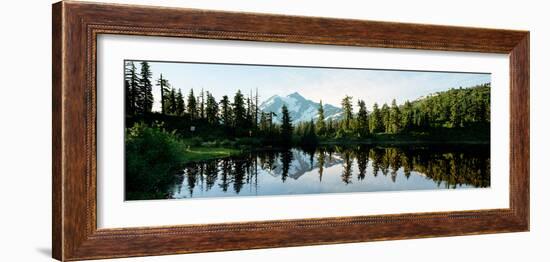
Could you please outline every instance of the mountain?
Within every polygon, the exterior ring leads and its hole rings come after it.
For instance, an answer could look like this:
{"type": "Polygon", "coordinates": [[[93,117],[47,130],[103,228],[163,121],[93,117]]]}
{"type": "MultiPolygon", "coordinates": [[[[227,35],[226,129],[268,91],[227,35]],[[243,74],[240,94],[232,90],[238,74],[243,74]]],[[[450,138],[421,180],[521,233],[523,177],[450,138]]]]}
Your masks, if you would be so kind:
{"type": "MultiPolygon", "coordinates": [[[[274,122],[279,123],[281,122],[282,114],[282,106],[286,105],[289,111],[293,123],[315,120],[318,118],[318,113],[319,103],[307,99],[296,92],[284,97],[277,95],[271,97],[265,101],[260,106],[260,110],[267,113],[271,112],[275,113],[274,122]]],[[[323,104],[325,120],[334,119],[340,119],[342,114],[342,109],[329,104],[323,104]]]]}
{"type": "MultiPolygon", "coordinates": [[[[289,164],[288,177],[297,180],[303,175],[313,170],[319,170],[319,165],[318,158],[314,156],[313,160],[308,154],[292,148],[292,160],[289,164]]],[[[325,157],[325,161],[323,167],[328,168],[340,164],[344,162],[343,158],[338,154],[333,154],[330,158],[327,153],[325,157]]],[[[274,166],[276,167],[274,169],[268,172],[271,176],[278,177],[282,176],[283,172],[283,164],[280,157],[276,159],[274,166]]]]}

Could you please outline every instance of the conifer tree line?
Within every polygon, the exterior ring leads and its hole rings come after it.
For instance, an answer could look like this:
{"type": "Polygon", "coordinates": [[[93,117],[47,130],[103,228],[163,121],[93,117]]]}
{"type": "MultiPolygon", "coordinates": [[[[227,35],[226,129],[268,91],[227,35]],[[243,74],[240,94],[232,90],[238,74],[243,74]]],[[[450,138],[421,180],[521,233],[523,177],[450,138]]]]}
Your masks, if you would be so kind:
{"type": "Polygon", "coordinates": [[[433,94],[429,96],[412,102],[408,101],[399,106],[394,98],[390,105],[385,103],[380,107],[378,103],[374,104],[371,111],[367,110],[364,100],[359,99],[354,103],[353,97],[347,95],[341,100],[342,116],[340,120],[324,119],[324,112],[322,100],[319,104],[317,121],[296,123],[295,132],[300,136],[310,138],[314,136],[329,138],[354,137],[363,138],[382,133],[391,134],[405,133],[416,130],[420,131],[435,128],[461,128],[479,125],[488,125],[490,120],[490,84],[487,83],[468,88],[459,88],[433,94]]]}
{"type": "MultiPolygon", "coordinates": [[[[210,92],[202,90],[197,92],[191,88],[185,96],[180,89],[174,88],[166,78],[161,74],[155,83],[160,89],[161,114],[166,115],[185,117],[192,122],[203,123],[224,127],[227,132],[243,136],[255,136],[260,132],[266,135],[279,135],[281,131],[284,136],[292,135],[292,125],[288,110],[282,113],[287,122],[280,125],[274,123],[275,114],[260,112],[258,104],[259,97],[257,90],[245,95],[239,89],[232,98],[225,94],[219,102],[210,92]]],[[[148,62],[140,62],[139,73],[134,62],[128,61],[125,66],[126,110],[127,115],[132,116],[152,113],[153,98],[152,91],[152,76],[148,62]]]]}
{"type": "Polygon", "coordinates": [[[234,136],[267,137],[276,137],[288,142],[298,138],[301,144],[314,144],[320,138],[366,138],[380,133],[391,134],[405,133],[416,130],[426,130],[432,128],[460,128],[490,123],[490,84],[488,83],[468,88],[460,88],[436,93],[418,100],[398,105],[395,99],[389,104],[380,105],[375,103],[369,112],[365,101],[347,95],[341,100],[342,115],[337,119],[326,119],[322,100],[320,101],[316,118],[305,122],[293,123],[288,108],[283,105],[281,112],[282,124],[275,123],[274,118],[278,116],[273,112],[262,112],[259,108],[257,91],[244,94],[239,90],[232,96],[224,95],[218,102],[209,91],[189,89],[187,94],[182,93],[181,89],[173,87],[163,75],[153,81],[150,67],[147,61],[139,62],[140,68],[139,73],[134,61],[126,61],[125,66],[126,114],[132,116],[151,113],[154,101],[152,91],[153,83],[160,88],[161,114],[165,115],[185,117],[192,122],[204,123],[217,127],[221,127],[225,132],[234,136]]]}

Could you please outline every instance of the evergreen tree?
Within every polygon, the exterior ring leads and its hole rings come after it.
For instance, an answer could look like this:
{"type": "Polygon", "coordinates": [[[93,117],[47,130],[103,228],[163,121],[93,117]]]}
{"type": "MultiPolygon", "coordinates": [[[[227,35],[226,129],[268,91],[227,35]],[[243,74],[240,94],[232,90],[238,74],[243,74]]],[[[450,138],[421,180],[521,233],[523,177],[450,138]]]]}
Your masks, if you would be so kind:
{"type": "Polygon", "coordinates": [[[125,75],[126,97],[126,110],[128,115],[134,115],[138,111],[137,106],[137,102],[140,98],[139,89],[140,91],[139,82],[139,78],[137,74],[137,70],[135,64],[131,61],[127,61],[125,64],[125,75]]]}
{"type": "Polygon", "coordinates": [[[215,99],[212,95],[211,93],[207,92],[206,111],[206,117],[207,121],[211,124],[218,124],[219,120],[218,119],[218,105],[215,99]]]}
{"type": "Polygon", "coordinates": [[[375,133],[382,132],[383,126],[383,122],[381,113],[377,103],[374,103],[372,113],[370,114],[369,125],[369,129],[370,133],[375,133]]]}
{"type": "Polygon", "coordinates": [[[220,100],[221,110],[221,121],[223,125],[227,127],[231,127],[232,125],[232,111],[229,99],[227,95],[224,95],[222,98],[221,102],[220,100]]]}
{"type": "Polygon", "coordinates": [[[169,94],[169,98],[168,96],[169,102],[169,106],[168,110],[167,110],[169,114],[175,115],[177,110],[176,94],[175,89],[171,88],[170,87],[169,94]]]}
{"type": "Polygon", "coordinates": [[[290,145],[292,141],[292,135],[293,131],[292,120],[289,113],[288,109],[286,105],[282,105],[282,117],[281,132],[281,136],[285,145],[290,145]]]}
{"type": "Polygon", "coordinates": [[[182,89],[178,89],[178,91],[176,95],[176,112],[175,112],[177,116],[183,116],[185,111],[185,105],[183,97],[181,90],[182,89]]]}
{"type": "Polygon", "coordinates": [[[391,128],[390,121],[390,111],[389,107],[385,102],[381,110],[381,115],[383,126],[383,131],[387,133],[389,133],[391,128]]]}
{"type": "Polygon", "coordinates": [[[353,114],[352,97],[346,95],[342,101],[343,119],[343,123],[342,128],[346,131],[350,130],[352,126],[353,116],[353,114]]]}
{"type": "Polygon", "coordinates": [[[161,112],[162,114],[166,114],[166,101],[167,97],[166,96],[169,92],[170,85],[169,84],[167,79],[164,79],[162,73],[157,81],[157,83],[156,85],[160,87],[161,97],[161,112]]]}
{"type": "Polygon", "coordinates": [[[414,116],[412,104],[407,100],[403,106],[402,108],[401,117],[401,126],[403,130],[407,131],[411,129],[413,125],[414,120],[413,118],[414,116]]]}
{"type": "Polygon", "coordinates": [[[362,100],[358,100],[358,108],[356,129],[358,131],[356,132],[359,136],[364,137],[368,135],[369,133],[369,124],[368,113],[367,111],[365,102],[362,100]]]}
{"type": "MultiPolygon", "coordinates": [[[[463,127],[463,124],[465,120],[469,120],[473,119],[473,115],[465,114],[466,109],[464,93],[462,92],[458,92],[458,93],[454,95],[451,99],[452,99],[451,103],[450,116],[449,122],[450,122],[452,127],[463,127]]],[[[473,102],[471,108],[474,108],[473,102]]]]}
{"type": "Polygon", "coordinates": [[[390,133],[394,134],[399,132],[400,130],[400,111],[395,99],[393,99],[390,111],[389,120],[389,133],[390,133]]]}
{"type": "MultiPolygon", "coordinates": [[[[172,110],[171,109],[173,106],[172,102],[170,98],[171,89],[167,89],[165,90],[164,99],[164,111],[166,115],[172,114],[172,110]]],[[[162,104],[161,105],[162,107],[162,104]]]]}
{"type": "Polygon", "coordinates": [[[233,105],[233,114],[234,126],[237,128],[247,128],[247,111],[245,107],[244,97],[241,92],[242,91],[238,90],[234,97],[233,105]]]}
{"type": "Polygon", "coordinates": [[[326,129],[324,111],[323,105],[322,101],[320,101],[318,111],[317,120],[315,125],[316,131],[319,136],[324,136],[327,130],[326,129]]]}
{"type": "MultiPolygon", "coordinates": [[[[205,104],[204,89],[201,89],[200,98],[200,117],[201,119],[205,119],[205,104]]],[[[198,98],[197,100],[199,100],[198,98]]]]}
{"type": "Polygon", "coordinates": [[[193,89],[191,89],[188,96],[187,107],[187,112],[191,120],[194,120],[198,118],[197,105],[196,99],[194,95],[193,89]]]}
{"type": "Polygon", "coordinates": [[[139,81],[140,93],[140,107],[139,107],[142,111],[142,113],[148,113],[152,111],[154,101],[152,91],[152,85],[151,80],[152,74],[150,68],[149,63],[145,61],[140,63],[141,68],[139,81]]]}

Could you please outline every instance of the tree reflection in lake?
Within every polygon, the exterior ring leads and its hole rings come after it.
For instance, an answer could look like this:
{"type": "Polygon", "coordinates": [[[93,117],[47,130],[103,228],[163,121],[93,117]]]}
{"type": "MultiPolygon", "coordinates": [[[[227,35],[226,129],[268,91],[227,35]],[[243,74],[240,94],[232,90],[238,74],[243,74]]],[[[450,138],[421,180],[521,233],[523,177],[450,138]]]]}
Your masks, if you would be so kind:
{"type": "Polygon", "coordinates": [[[304,149],[295,148],[281,151],[258,151],[232,157],[188,164],[181,170],[174,186],[170,188],[169,197],[176,198],[296,194],[358,192],[433,189],[482,188],[490,186],[490,157],[488,145],[448,146],[377,147],[360,145],[362,146],[345,147],[339,146],[304,149]]]}

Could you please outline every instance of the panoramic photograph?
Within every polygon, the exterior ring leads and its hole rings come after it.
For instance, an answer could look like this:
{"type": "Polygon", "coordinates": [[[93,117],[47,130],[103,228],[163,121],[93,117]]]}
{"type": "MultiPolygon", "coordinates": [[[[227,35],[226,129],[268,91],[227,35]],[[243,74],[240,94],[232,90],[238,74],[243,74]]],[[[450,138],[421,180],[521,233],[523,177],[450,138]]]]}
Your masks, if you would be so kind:
{"type": "Polygon", "coordinates": [[[455,190],[490,187],[490,108],[491,74],[472,72],[446,72],[235,64],[126,60],[124,64],[125,112],[125,200],[177,199],[396,191],[421,190],[455,190]]]}

